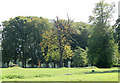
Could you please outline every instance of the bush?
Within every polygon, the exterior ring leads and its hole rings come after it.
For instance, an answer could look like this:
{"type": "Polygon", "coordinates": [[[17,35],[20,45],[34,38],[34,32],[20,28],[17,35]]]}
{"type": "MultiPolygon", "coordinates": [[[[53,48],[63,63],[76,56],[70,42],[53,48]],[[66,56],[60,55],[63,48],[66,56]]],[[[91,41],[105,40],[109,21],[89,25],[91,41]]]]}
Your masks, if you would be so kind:
{"type": "Polygon", "coordinates": [[[16,78],[20,79],[24,79],[24,76],[18,75],[6,75],[8,76],[3,76],[2,79],[8,78],[9,79],[16,79],[16,78]]]}
{"type": "Polygon", "coordinates": [[[34,76],[36,77],[51,77],[51,75],[47,74],[40,74],[38,75],[34,76]]]}
{"type": "Polygon", "coordinates": [[[73,67],[78,67],[85,66],[87,64],[87,60],[86,56],[87,58],[87,54],[86,50],[82,49],[83,48],[78,47],[75,51],[74,55],[72,59],[73,59],[72,64],[73,67]]]}

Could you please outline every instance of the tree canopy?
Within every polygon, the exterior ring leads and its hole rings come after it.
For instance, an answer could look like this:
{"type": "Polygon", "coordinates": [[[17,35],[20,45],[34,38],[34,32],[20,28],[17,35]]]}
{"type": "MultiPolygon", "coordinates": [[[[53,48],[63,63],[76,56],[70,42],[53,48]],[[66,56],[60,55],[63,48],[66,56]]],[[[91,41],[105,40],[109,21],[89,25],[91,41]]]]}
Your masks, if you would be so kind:
{"type": "Polygon", "coordinates": [[[113,63],[114,53],[114,44],[113,31],[109,24],[109,21],[111,17],[114,10],[114,6],[115,5],[111,4],[104,3],[104,0],[101,0],[100,2],[96,4],[96,8],[95,6],[93,13],[93,16],[90,16],[90,22],[92,22],[93,26],[92,34],[89,36],[88,47],[88,55],[89,63],[90,63],[97,66],[98,67],[111,67],[113,63]]]}
{"type": "Polygon", "coordinates": [[[120,48],[120,24],[119,26],[120,19],[117,20],[115,26],[117,28],[113,28],[110,24],[111,19],[114,12],[115,3],[109,4],[104,2],[104,0],[102,0],[98,3],[96,3],[96,5],[91,16],[89,16],[89,22],[91,23],[80,22],[76,22],[72,21],[68,16],[67,20],[58,18],[54,19],[53,20],[41,17],[29,16],[18,16],[14,18],[10,18],[8,21],[4,21],[2,24],[3,29],[0,33],[1,35],[2,33],[2,39],[1,37],[2,43],[1,47],[2,49],[2,60],[3,64],[6,64],[8,68],[9,67],[9,63],[12,62],[16,64],[20,63],[22,67],[34,67],[50,67],[50,65],[53,67],[68,67],[68,62],[71,62],[71,66],[74,67],[89,66],[87,65],[91,64],[98,67],[103,67],[107,68],[112,67],[112,65],[116,63],[118,58],[119,58],[120,48]]]}

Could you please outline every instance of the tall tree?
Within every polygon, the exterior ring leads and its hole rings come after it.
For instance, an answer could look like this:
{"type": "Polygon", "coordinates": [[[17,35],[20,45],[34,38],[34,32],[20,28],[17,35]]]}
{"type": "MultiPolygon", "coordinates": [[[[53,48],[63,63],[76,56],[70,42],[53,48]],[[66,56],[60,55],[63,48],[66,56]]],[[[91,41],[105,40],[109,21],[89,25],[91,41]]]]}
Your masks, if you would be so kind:
{"type": "MultiPolygon", "coordinates": [[[[115,30],[115,36],[114,36],[116,41],[118,44],[118,55],[120,55],[120,19],[119,17],[116,21],[115,26],[114,24],[115,30]]],[[[120,62],[120,56],[118,56],[119,64],[120,62]]]]}
{"type": "Polygon", "coordinates": [[[17,46],[17,44],[18,40],[14,38],[16,38],[19,37],[15,34],[17,34],[15,26],[12,25],[12,22],[14,25],[13,20],[10,21],[7,21],[3,22],[3,26],[2,37],[3,41],[2,42],[2,49],[3,47],[2,52],[2,56],[3,62],[7,60],[7,64],[9,64],[9,62],[11,59],[15,59],[16,60],[18,56],[16,53],[17,53],[18,44],[17,46]],[[9,58],[10,59],[7,58],[8,56],[9,58]],[[13,27],[15,28],[12,28],[13,27]]]}
{"type": "Polygon", "coordinates": [[[115,4],[109,4],[104,2],[104,0],[101,0],[100,2],[96,4],[96,8],[95,6],[93,13],[93,16],[90,16],[90,22],[92,22],[93,26],[94,26],[92,34],[88,37],[90,37],[88,43],[88,58],[90,63],[96,65],[98,67],[111,67],[113,63],[114,51],[114,45],[113,32],[112,27],[111,29],[109,24],[110,20],[111,16],[112,18],[112,14],[114,11],[115,4]]]}
{"type": "MultiPolygon", "coordinates": [[[[60,47],[58,35],[56,30],[49,30],[51,31],[47,31],[43,34],[43,38],[41,43],[40,44],[42,47],[44,59],[45,59],[46,67],[49,67],[47,66],[48,64],[49,63],[53,62],[54,64],[54,68],[55,66],[55,64],[59,64],[59,63],[61,60],[60,47]]],[[[61,47],[63,49],[62,56],[63,61],[68,58],[70,58],[71,55],[72,57],[72,52],[71,47],[68,43],[66,39],[68,38],[65,37],[61,39],[64,39],[62,40],[61,41],[62,44],[61,47]]],[[[64,35],[63,33],[62,37],[64,35]]],[[[60,66],[61,68],[61,65],[60,66]]]]}
{"type": "Polygon", "coordinates": [[[33,61],[31,62],[33,68],[33,64],[36,58],[39,59],[40,53],[41,52],[39,44],[42,40],[42,31],[48,28],[49,26],[49,22],[48,20],[41,17],[40,18],[38,17],[27,17],[17,16],[19,17],[12,18],[8,21],[4,22],[3,23],[4,28],[2,33],[3,35],[2,34],[3,39],[2,44],[3,52],[2,50],[3,54],[3,59],[9,55],[11,58],[11,60],[14,60],[15,64],[17,59],[20,59],[22,63],[22,67],[26,67],[26,61],[27,59],[31,59],[33,61]]]}
{"type": "Polygon", "coordinates": [[[64,63],[64,54],[63,54],[65,50],[65,46],[68,45],[69,47],[70,43],[69,45],[70,39],[70,35],[69,35],[71,31],[71,25],[72,21],[70,21],[69,16],[67,21],[63,20],[59,20],[57,16],[57,19],[54,24],[54,26],[56,30],[55,29],[56,33],[55,35],[56,37],[56,45],[58,46],[60,57],[60,67],[63,67],[64,66],[63,61],[64,63]]]}

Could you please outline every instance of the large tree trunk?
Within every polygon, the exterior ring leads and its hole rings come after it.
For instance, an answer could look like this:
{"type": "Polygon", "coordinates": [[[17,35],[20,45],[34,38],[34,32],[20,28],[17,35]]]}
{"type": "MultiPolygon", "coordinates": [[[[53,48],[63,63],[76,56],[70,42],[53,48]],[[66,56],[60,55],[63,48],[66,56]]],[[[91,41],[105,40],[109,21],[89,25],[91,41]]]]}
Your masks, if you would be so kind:
{"type": "Polygon", "coordinates": [[[26,68],[26,58],[25,61],[24,67],[26,68]]]}
{"type": "Polygon", "coordinates": [[[64,60],[64,66],[67,67],[68,67],[68,61],[66,60],[64,60]]]}
{"type": "Polygon", "coordinates": [[[64,67],[63,61],[64,63],[63,58],[63,53],[62,49],[60,53],[61,57],[60,59],[61,59],[60,63],[60,67],[64,67]]]}
{"type": "Polygon", "coordinates": [[[60,56],[61,54],[60,58],[61,62],[60,60],[60,67],[63,67],[63,49],[62,45],[61,38],[59,39],[60,51],[60,56]]]}
{"type": "Polygon", "coordinates": [[[45,63],[47,69],[48,67],[49,69],[49,65],[48,62],[45,63]]]}
{"type": "Polygon", "coordinates": [[[54,63],[54,69],[55,67],[55,61],[54,63]]]}
{"type": "Polygon", "coordinates": [[[34,62],[32,57],[31,64],[32,69],[34,66],[34,62]]]}
{"type": "Polygon", "coordinates": [[[17,59],[15,59],[14,62],[14,64],[17,64],[17,59]]]}
{"type": "Polygon", "coordinates": [[[118,44],[118,51],[120,54],[120,41],[118,44]]]}
{"type": "Polygon", "coordinates": [[[60,65],[60,62],[61,61],[57,62],[57,66],[59,69],[60,65]]]}
{"type": "Polygon", "coordinates": [[[7,67],[9,67],[9,60],[7,63],[7,67]]]}
{"type": "Polygon", "coordinates": [[[41,65],[40,61],[39,60],[39,64],[38,62],[39,66],[40,69],[41,65]]]}
{"type": "Polygon", "coordinates": [[[20,58],[22,63],[22,68],[24,68],[24,60],[20,54],[20,58]]]}
{"type": "Polygon", "coordinates": [[[24,58],[22,61],[22,68],[24,68],[24,58]]]}

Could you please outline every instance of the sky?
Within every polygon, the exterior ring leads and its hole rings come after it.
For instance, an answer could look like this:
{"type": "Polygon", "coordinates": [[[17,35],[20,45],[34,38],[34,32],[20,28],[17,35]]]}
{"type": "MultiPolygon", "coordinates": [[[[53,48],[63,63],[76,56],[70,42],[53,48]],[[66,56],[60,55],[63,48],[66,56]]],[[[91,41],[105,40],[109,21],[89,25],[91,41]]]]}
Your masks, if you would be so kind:
{"type": "MultiPolygon", "coordinates": [[[[1,0],[0,9],[1,13],[0,11],[0,24],[2,21],[9,20],[11,18],[13,18],[17,16],[35,16],[51,19],[56,19],[56,15],[57,16],[61,19],[67,19],[67,12],[69,16],[73,21],[78,22],[82,21],[83,22],[88,22],[88,19],[89,17],[92,13],[94,6],[95,8],[95,3],[99,2],[99,0],[1,0]]],[[[120,0],[104,0],[109,3],[114,2],[115,2],[116,6],[116,13],[112,15],[114,16],[112,22],[113,25],[118,16],[118,1],[120,1],[120,0]]]]}

